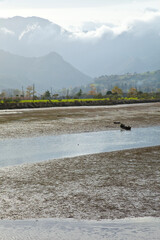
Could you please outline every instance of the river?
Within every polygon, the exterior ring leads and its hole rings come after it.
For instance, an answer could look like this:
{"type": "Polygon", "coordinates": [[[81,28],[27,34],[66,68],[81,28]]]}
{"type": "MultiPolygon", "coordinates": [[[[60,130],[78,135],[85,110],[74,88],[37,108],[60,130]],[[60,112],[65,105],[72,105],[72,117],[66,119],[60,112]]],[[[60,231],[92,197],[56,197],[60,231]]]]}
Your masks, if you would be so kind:
{"type": "Polygon", "coordinates": [[[155,127],[139,128],[134,128],[130,131],[113,130],[107,131],[95,132],[91,132],[72,134],[34,137],[26,138],[1,139],[0,142],[0,167],[10,166],[17,165],[25,163],[30,163],[43,161],[52,159],[68,157],[72,157],[81,155],[108,152],[127,149],[147,147],[160,145],[160,126],[155,127]]]}
{"type": "Polygon", "coordinates": [[[92,221],[83,220],[63,219],[45,219],[21,220],[12,221],[6,220],[0,221],[0,239],[7,240],[21,240],[19,239],[28,240],[52,240],[50,239],[59,240],[144,240],[158,240],[160,235],[160,218],[145,217],[143,218],[128,218],[120,220],[114,220],[92,221]]]}

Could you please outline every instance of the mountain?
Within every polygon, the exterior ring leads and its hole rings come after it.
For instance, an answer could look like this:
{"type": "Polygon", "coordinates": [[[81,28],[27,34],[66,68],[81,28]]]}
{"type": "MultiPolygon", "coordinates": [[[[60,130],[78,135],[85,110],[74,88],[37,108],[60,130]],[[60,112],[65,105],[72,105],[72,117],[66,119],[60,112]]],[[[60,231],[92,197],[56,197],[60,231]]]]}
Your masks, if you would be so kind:
{"type": "Polygon", "coordinates": [[[0,48],[6,51],[16,54],[28,57],[37,57],[45,55],[51,52],[56,52],[65,58],[65,60],[81,71],[93,77],[108,74],[123,74],[129,72],[133,73],[136,72],[141,73],[147,71],[153,71],[160,68],[160,15],[157,14],[153,17],[143,20],[135,20],[134,22],[130,22],[127,26],[116,26],[112,24],[104,23],[93,23],[85,24],[81,30],[74,32],[67,31],[60,26],[42,18],[32,17],[25,18],[21,17],[17,17],[6,19],[0,18],[0,48]]]}
{"type": "Polygon", "coordinates": [[[0,50],[0,89],[9,88],[16,88],[21,89],[22,86],[26,87],[34,83],[36,87],[36,90],[40,91],[44,91],[51,88],[55,89],[75,87],[76,86],[80,86],[83,84],[88,84],[92,79],[75,68],[70,64],[63,60],[63,58],[58,54],[54,52],[41,57],[24,57],[16,55],[0,50]]]}
{"type": "Polygon", "coordinates": [[[5,18],[0,18],[0,49],[19,55],[29,57],[36,57],[43,56],[51,52],[55,52],[66,42],[69,37],[70,33],[65,30],[60,26],[49,21],[38,17],[27,17],[27,18],[16,16],[16,17],[4,19],[5,18]]]}

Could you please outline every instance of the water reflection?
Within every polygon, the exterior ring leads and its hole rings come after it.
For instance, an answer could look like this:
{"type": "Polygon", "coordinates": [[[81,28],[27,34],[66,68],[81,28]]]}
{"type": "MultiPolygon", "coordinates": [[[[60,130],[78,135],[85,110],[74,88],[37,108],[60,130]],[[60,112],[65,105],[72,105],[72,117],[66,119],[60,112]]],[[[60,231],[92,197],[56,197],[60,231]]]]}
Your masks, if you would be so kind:
{"type": "Polygon", "coordinates": [[[153,240],[159,239],[160,231],[159,225],[160,223],[160,218],[145,217],[147,218],[135,218],[119,220],[107,220],[96,222],[98,221],[79,221],[71,219],[47,219],[16,221],[8,221],[6,220],[0,221],[0,231],[1,239],[6,240],[16,240],[20,239],[27,240],[36,240],[34,239],[43,240],[48,240],[52,239],[59,240],[77,240],[75,239],[84,240],[119,240],[123,239],[136,240],[141,240],[143,239],[148,240],[152,239],[153,240]]]}
{"type": "Polygon", "coordinates": [[[37,162],[52,159],[58,158],[78,156],[80,155],[97,153],[114,151],[119,150],[152,146],[160,145],[160,127],[151,127],[147,128],[136,128],[131,131],[123,131],[117,130],[97,132],[75,134],[71,134],[54,136],[48,136],[28,138],[14,139],[8,139],[0,140],[0,167],[14,165],[30,162],[37,162]]]}

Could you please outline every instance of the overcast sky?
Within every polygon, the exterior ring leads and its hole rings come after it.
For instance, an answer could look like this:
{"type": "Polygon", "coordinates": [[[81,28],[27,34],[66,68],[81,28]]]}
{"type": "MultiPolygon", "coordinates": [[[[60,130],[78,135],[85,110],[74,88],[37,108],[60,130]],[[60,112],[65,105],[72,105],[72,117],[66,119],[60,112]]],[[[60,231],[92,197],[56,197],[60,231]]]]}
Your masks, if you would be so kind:
{"type": "Polygon", "coordinates": [[[0,0],[0,17],[4,17],[23,16],[25,17],[30,16],[37,16],[45,18],[66,28],[72,25],[74,26],[79,25],[83,22],[91,21],[96,22],[102,22],[118,24],[123,24],[128,21],[131,21],[138,18],[141,19],[146,19],[151,17],[155,14],[160,14],[160,4],[159,0],[96,0],[0,0]]]}

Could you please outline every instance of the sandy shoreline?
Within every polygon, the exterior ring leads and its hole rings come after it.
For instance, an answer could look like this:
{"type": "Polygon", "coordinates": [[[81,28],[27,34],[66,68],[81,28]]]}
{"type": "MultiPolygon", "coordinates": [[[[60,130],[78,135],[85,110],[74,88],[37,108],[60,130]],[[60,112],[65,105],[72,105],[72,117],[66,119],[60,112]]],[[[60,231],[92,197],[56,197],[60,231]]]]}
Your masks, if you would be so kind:
{"type": "MultiPolygon", "coordinates": [[[[160,217],[160,150],[160,146],[147,148],[127,150],[114,152],[89,155],[71,158],[59,159],[33,164],[28,164],[12,167],[0,168],[0,215],[1,219],[53,218],[57,217],[83,219],[109,219],[129,217],[142,217],[147,216],[160,217]]],[[[160,103],[122,106],[92,108],[58,109],[35,110],[16,113],[0,112],[0,132],[1,138],[10,137],[24,137],[42,135],[91,131],[97,131],[117,128],[113,121],[118,120],[135,127],[159,125],[160,113],[160,103]]]]}

